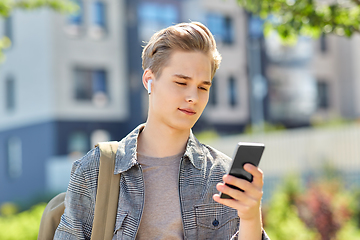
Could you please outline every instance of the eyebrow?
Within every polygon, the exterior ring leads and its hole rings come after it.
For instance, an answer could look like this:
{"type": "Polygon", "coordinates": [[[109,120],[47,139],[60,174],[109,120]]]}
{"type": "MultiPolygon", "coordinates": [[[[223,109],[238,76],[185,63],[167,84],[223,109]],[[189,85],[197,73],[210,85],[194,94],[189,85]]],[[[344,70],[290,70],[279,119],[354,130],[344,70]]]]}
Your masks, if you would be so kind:
{"type": "MultiPolygon", "coordinates": [[[[188,76],[181,74],[175,74],[172,76],[186,80],[192,80],[192,78],[188,76]]],[[[210,86],[212,85],[211,81],[203,81],[202,83],[206,85],[210,86]]]]}

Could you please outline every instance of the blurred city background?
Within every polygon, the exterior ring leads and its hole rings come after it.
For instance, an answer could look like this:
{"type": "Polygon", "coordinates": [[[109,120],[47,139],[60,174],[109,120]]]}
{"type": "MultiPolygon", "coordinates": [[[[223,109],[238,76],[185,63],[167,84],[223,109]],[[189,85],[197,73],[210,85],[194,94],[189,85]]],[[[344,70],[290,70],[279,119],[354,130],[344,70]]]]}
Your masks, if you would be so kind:
{"type": "Polygon", "coordinates": [[[0,38],[6,35],[11,41],[11,46],[3,50],[6,59],[0,64],[0,198],[1,214],[5,215],[9,212],[26,210],[40,202],[45,202],[58,193],[66,190],[70,175],[71,164],[92,148],[98,141],[119,140],[139,124],[146,120],[148,95],[142,84],[141,53],[142,47],[155,31],[179,22],[200,21],[206,25],[215,36],[223,61],[213,80],[208,106],[193,130],[200,140],[232,156],[238,141],[264,142],[266,147],[260,166],[265,175],[264,196],[264,222],[274,239],[359,239],[360,210],[358,189],[360,185],[360,67],[360,37],[356,34],[349,38],[328,34],[315,39],[300,36],[294,44],[287,46],[275,32],[264,37],[262,19],[246,11],[234,0],[77,0],[78,10],[70,14],[60,13],[47,8],[32,10],[14,10],[10,16],[0,18],[0,38]],[[297,217],[291,218],[292,227],[284,222],[291,215],[282,213],[281,203],[297,206],[297,217]],[[316,206],[326,208],[320,211],[328,221],[326,225],[330,230],[319,227],[312,217],[322,215],[315,211],[316,206]],[[337,234],[337,238],[328,238],[321,231],[337,234]],[[277,234],[279,225],[289,228],[277,234]],[[278,192],[286,192],[288,197],[285,201],[278,192]],[[296,236],[286,235],[290,228],[296,236]],[[277,223],[270,222],[277,217],[277,223]],[[313,209],[306,208],[315,205],[313,209]]]}

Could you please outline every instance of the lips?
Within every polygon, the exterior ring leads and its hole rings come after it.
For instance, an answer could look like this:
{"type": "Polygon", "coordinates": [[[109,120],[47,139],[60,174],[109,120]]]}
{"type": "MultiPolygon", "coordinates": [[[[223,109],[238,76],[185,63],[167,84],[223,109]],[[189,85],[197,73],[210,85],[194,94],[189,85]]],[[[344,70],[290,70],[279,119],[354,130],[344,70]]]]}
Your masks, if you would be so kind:
{"type": "Polygon", "coordinates": [[[194,110],[186,108],[179,108],[180,111],[188,115],[195,115],[196,113],[194,110]]]}

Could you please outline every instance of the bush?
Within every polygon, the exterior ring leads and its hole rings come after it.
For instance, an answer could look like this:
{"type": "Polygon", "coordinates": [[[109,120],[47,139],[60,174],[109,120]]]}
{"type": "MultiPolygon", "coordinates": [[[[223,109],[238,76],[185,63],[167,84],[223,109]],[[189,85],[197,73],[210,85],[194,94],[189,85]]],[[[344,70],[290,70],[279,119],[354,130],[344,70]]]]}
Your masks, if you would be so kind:
{"type": "Polygon", "coordinates": [[[345,190],[344,184],[337,178],[326,178],[317,179],[309,183],[306,190],[302,190],[298,180],[293,178],[285,180],[285,184],[274,194],[268,206],[264,208],[264,227],[271,238],[278,240],[292,239],[295,240],[353,240],[360,239],[360,233],[358,217],[359,213],[358,194],[354,191],[345,190]]]}
{"type": "Polygon", "coordinates": [[[47,204],[43,203],[34,206],[30,209],[26,211],[21,212],[17,214],[9,215],[0,217],[0,240],[36,240],[37,238],[42,214],[47,204]]]}
{"type": "Polygon", "coordinates": [[[306,225],[300,218],[296,207],[295,202],[297,198],[300,193],[300,186],[295,178],[290,178],[286,180],[284,185],[277,191],[274,194],[268,206],[264,208],[264,226],[267,232],[271,239],[280,240],[303,240],[316,239],[318,235],[316,231],[309,229],[306,225]]]}
{"type": "Polygon", "coordinates": [[[3,204],[2,204],[0,208],[0,215],[5,216],[10,216],[15,214],[19,212],[19,208],[16,204],[8,202],[7,202],[3,204]]]}

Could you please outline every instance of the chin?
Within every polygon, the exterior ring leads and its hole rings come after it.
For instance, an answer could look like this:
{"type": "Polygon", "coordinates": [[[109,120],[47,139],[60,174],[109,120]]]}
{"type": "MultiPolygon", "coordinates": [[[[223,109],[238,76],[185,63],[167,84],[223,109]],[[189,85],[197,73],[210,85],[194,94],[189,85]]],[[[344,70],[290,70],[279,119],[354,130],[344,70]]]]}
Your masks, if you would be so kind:
{"type": "Polygon", "coordinates": [[[179,122],[171,124],[172,128],[177,129],[182,131],[189,130],[195,125],[195,122],[190,122],[192,123],[186,122],[179,122]]]}

